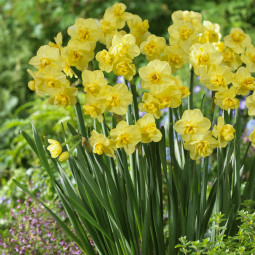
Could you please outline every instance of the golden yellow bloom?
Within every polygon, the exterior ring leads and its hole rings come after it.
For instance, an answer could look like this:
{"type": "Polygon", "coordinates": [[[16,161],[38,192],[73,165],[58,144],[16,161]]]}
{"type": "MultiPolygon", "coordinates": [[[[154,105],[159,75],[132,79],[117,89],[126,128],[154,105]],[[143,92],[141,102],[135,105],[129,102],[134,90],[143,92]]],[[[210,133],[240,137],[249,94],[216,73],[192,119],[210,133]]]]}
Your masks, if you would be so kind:
{"type": "Polygon", "coordinates": [[[197,43],[191,47],[190,58],[190,62],[194,68],[195,74],[199,75],[209,68],[209,66],[214,64],[215,65],[219,65],[222,61],[223,58],[221,53],[217,51],[213,45],[209,43],[201,44],[197,43]]]}
{"type": "Polygon", "coordinates": [[[134,75],[135,75],[136,71],[135,65],[133,64],[132,60],[131,60],[127,58],[122,58],[119,61],[114,63],[113,67],[113,71],[115,75],[120,76],[124,76],[125,79],[129,81],[132,80],[134,75]]]}
{"type": "Polygon", "coordinates": [[[110,73],[112,71],[113,65],[114,60],[113,57],[108,51],[104,50],[99,52],[98,52],[96,56],[96,59],[99,63],[99,68],[103,71],[107,71],[105,72],[110,73]]]}
{"type": "Polygon", "coordinates": [[[86,47],[84,44],[89,44],[89,45],[92,51],[95,47],[96,42],[101,38],[101,31],[99,26],[95,20],[91,18],[86,19],[80,18],[78,18],[75,23],[75,24],[68,28],[67,33],[71,36],[72,40],[77,40],[83,44],[86,47]]]}
{"type": "Polygon", "coordinates": [[[225,110],[234,109],[238,108],[240,104],[239,100],[236,98],[236,94],[237,90],[233,85],[231,88],[220,91],[215,94],[215,101],[214,99],[215,104],[219,106],[220,108],[225,110]]]}
{"type": "Polygon", "coordinates": [[[175,76],[173,76],[173,80],[176,87],[177,85],[177,89],[180,91],[181,95],[181,98],[185,98],[190,95],[190,93],[189,89],[185,86],[183,84],[179,76],[177,75],[175,76]]]}
{"type": "Polygon", "coordinates": [[[205,132],[207,133],[197,134],[189,141],[184,143],[184,147],[185,149],[190,151],[190,155],[191,159],[195,160],[199,160],[201,157],[204,158],[210,155],[213,151],[218,145],[218,141],[214,138],[212,136],[212,132],[210,131],[205,132]]]}
{"type": "Polygon", "coordinates": [[[92,129],[91,136],[89,139],[90,143],[93,148],[93,152],[99,155],[102,155],[104,152],[107,156],[111,157],[115,157],[115,153],[114,152],[116,149],[116,145],[115,141],[112,140],[105,137],[105,135],[97,133],[94,129],[93,131],[92,129]]]}
{"type": "Polygon", "coordinates": [[[162,60],[167,61],[170,65],[173,74],[176,70],[177,70],[181,68],[184,64],[188,62],[189,57],[188,54],[183,51],[182,48],[179,47],[179,45],[176,45],[172,46],[166,46],[164,50],[164,54],[162,58],[162,60]]]}
{"type": "Polygon", "coordinates": [[[129,34],[123,35],[117,34],[113,36],[112,45],[109,49],[109,53],[114,57],[114,61],[116,61],[119,59],[124,58],[128,58],[131,60],[140,54],[140,50],[138,46],[137,46],[135,42],[135,38],[133,35],[129,34]]]}
{"type": "Polygon", "coordinates": [[[232,28],[230,34],[225,37],[224,39],[224,43],[227,47],[231,48],[234,52],[238,54],[242,53],[245,49],[245,48],[251,44],[251,39],[249,35],[244,33],[244,32],[242,29],[238,28],[232,28]]]}
{"type": "Polygon", "coordinates": [[[225,125],[224,122],[224,120],[222,116],[219,116],[218,118],[217,125],[214,125],[212,132],[212,135],[217,138],[218,138],[218,146],[219,148],[223,148],[227,146],[228,142],[234,139],[234,134],[236,130],[234,129],[232,125],[228,124],[225,125]]]}
{"type": "Polygon", "coordinates": [[[178,20],[172,25],[168,28],[168,32],[170,36],[169,41],[171,46],[172,45],[177,45],[180,47],[188,54],[191,46],[198,41],[198,34],[200,31],[199,26],[193,26],[191,23],[182,21],[183,20],[178,20]]]}
{"type": "Polygon", "coordinates": [[[61,88],[57,88],[51,91],[49,102],[50,104],[55,105],[66,107],[69,105],[75,105],[77,101],[76,94],[77,96],[78,90],[78,89],[74,87],[63,87],[61,88]]]}
{"type": "Polygon", "coordinates": [[[89,61],[93,60],[94,54],[89,45],[86,45],[86,47],[80,42],[77,40],[70,40],[67,46],[62,49],[62,54],[63,58],[69,67],[70,66],[75,66],[78,70],[82,71],[86,68],[87,68],[89,61]]]}
{"type": "Polygon", "coordinates": [[[219,24],[213,23],[212,23],[209,21],[204,21],[203,24],[203,32],[200,38],[199,42],[202,43],[216,43],[220,40],[221,36],[220,32],[220,28],[219,24]]]}
{"type": "Polygon", "coordinates": [[[232,72],[239,68],[242,64],[242,61],[239,55],[235,53],[232,49],[228,48],[226,48],[222,53],[223,59],[221,65],[230,67],[232,72]]]}
{"type": "Polygon", "coordinates": [[[173,13],[171,16],[174,23],[178,21],[182,21],[191,23],[193,26],[197,26],[201,25],[202,17],[202,15],[201,14],[197,12],[189,11],[186,10],[184,11],[179,10],[174,12],[173,13]]]}
{"type": "Polygon", "coordinates": [[[253,147],[255,147],[255,129],[250,133],[249,138],[250,142],[251,142],[253,147]]]}
{"type": "Polygon", "coordinates": [[[112,43],[112,39],[114,35],[118,32],[116,25],[117,24],[110,20],[101,19],[100,22],[101,26],[100,28],[102,32],[102,36],[100,40],[100,42],[104,44],[108,48],[110,47],[112,43]]]}
{"type": "Polygon", "coordinates": [[[246,98],[246,105],[248,109],[248,112],[249,116],[255,116],[255,93],[253,92],[254,93],[246,98]]]}
{"type": "Polygon", "coordinates": [[[128,89],[127,85],[120,83],[113,86],[114,87],[108,85],[103,88],[102,90],[102,94],[103,94],[106,101],[106,109],[109,111],[119,115],[123,115],[127,113],[128,107],[132,102],[133,98],[132,94],[128,89]]]}
{"type": "Polygon", "coordinates": [[[63,60],[62,60],[60,56],[59,49],[55,47],[51,47],[48,45],[44,45],[39,48],[37,52],[37,55],[31,58],[31,59],[29,62],[29,64],[34,66],[37,69],[42,69],[49,65],[54,67],[60,71],[62,70],[65,64],[63,60]]]}
{"type": "Polygon", "coordinates": [[[95,95],[99,93],[100,89],[104,86],[107,85],[107,81],[105,80],[103,72],[100,70],[91,71],[89,70],[84,70],[82,73],[82,83],[85,88],[84,91],[88,93],[93,94],[95,95]]]}
{"type": "Polygon", "coordinates": [[[110,131],[110,136],[115,140],[117,149],[118,148],[123,148],[128,155],[132,154],[135,150],[135,146],[141,141],[141,135],[136,125],[128,125],[128,123],[124,121],[120,121],[115,128],[110,131]]]}
{"type": "Polygon", "coordinates": [[[86,115],[90,115],[92,119],[93,118],[96,119],[100,122],[104,121],[103,120],[103,116],[102,115],[106,108],[106,104],[105,95],[101,93],[103,90],[104,89],[100,90],[100,94],[98,94],[95,96],[92,94],[86,94],[85,99],[85,103],[83,106],[84,114],[86,115]]]}
{"type": "Polygon", "coordinates": [[[246,68],[251,72],[255,72],[255,47],[251,44],[246,48],[245,52],[243,52],[241,56],[241,60],[246,64],[246,68]]]}
{"type": "Polygon", "coordinates": [[[154,35],[150,35],[147,39],[146,41],[142,42],[140,46],[141,52],[143,54],[146,56],[147,60],[152,61],[150,60],[159,59],[163,54],[164,48],[166,47],[166,43],[165,38],[161,37],[158,37],[154,35]]]}
{"type": "Polygon", "coordinates": [[[35,75],[35,91],[37,95],[42,96],[46,95],[47,94],[51,95],[53,94],[55,89],[58,88],[66,88],[70,86],[70,82],[66,79],[66,75],[62,72],[58,71],[58,70],[51,66],[47,66],[35,75]]]}
{"type": "Polygon", "coordinates": [[[48,141],[50,144],[47,148],[48,151],[49,149],[52,158],[56,158],[61,154],[62,150],[61,144],[57,141],[52,139],[48,139],[48,141]]]}
{"type": "Polygon", "coordinates": [[[127,24],[130,30],[130,34],[132,34],[136,39],[136,44],[139,45],[144,41],[147,39],[150,34],[148,31],[149,27],[149,24],[147,19],[143,21],[138,15],[136,15],[130,14],[130,15],[127,20],[127,24]]]}
{"type": "Polygon", "coordinates": [[[143,112],[146,112],[151,114],[157,119],[159,119],[161,115],[160,106],[160,101],[152,95],[148,93],[144,93],[142,100],[146,103],[140,103],[138,106],[139,110],[143,112]]]}
{"type": "Polygon", "coordinates": [[[128,17],[129,17],[129,13],[125,12],[126,8],[126,6],[122,3],[116,3],[111,7],[107,8],[104,15],[104,19],[107,20],[111,21],[115,23],[117,28],[120,29],[124,27],[125,26],[125,22],[128,17]]]}
{"type": "Polygon", "coordinates": [[[165,87],[162,91],[154,93],[153,96],[158,99],[160,103],[159,108],[162,109],[170,107],[173,108],[179,107],[181,103],[181,95],[182,97],[181,91],[178,86],[167,85],[169,86],[165,87]]]}
{"type": "Polygon", "coordinates": [[[156,60],[154,60],[150,62],[149,61],[148,65],[139,69],[139,74],[142,80],[142,87],[145,89],[149,89],[153,93],[160,91],[165,87],[168,85],[173,84],[173,79],[171,73],[171,68],[168,62],[164,61],[156,60]]]}
{"type": "Polygon", "coordinates": [[[255,90],[255,80],[254,78],[248,70],[248,69],[244,67],[240,67],[234,75],[233,84],[237,89],[237,94],[240,95],[247,95],[250,91],[251,90],[255,90]]]}
{"type": "Polygon", "coordinates": [[[59,156],[59,160],[62,162],[65,162],[68,158],[69,160],[70,155],[69,152],[65,151],[66,152],[62,152],[59,156]]]}
{"type": "Polygon", "coordinates": [[[233,78],[233,74],[230,69],[229,67],[225,66],[211,65],[208,71],[208,72],[201,73],[201,82],[209,88],[210,90],[217,91],[228,88],[228,84],[229,84],[232,82],[233,78]]]}
{"type": "Polygon", "coordinates": [[[179,133],[182,137],[184,141],[188,141],[193,139],[192,138],[193,136],[199,134],[203,134],[208,131],[211,125],[211,123],[209,119],[203,116],[202,112],[198,109],[193,109],[195,110],[188,110],[184,111],[184,112],[181,119],[174,124],[174,127],[175,131],[179,133]]]}
{"type": "Polygon", "coordinates": [[[137,121],[136,125],[138,128],[141,135],[141,142],[144,143],[157,142],[161,140],[162,136],[162,135],[159,129],[157,129],[155,121],[155,118],[150,114],[145,114],[142,118],[137,121]]]}

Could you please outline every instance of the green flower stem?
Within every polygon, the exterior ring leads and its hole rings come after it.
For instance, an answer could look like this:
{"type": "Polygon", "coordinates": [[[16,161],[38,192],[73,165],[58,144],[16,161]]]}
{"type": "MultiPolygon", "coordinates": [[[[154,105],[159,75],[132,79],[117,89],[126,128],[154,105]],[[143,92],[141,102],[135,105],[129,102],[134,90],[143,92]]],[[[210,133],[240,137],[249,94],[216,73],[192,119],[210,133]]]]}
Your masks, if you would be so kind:
{"type": "Polygon", "coordinates": [[[78,100],[75,106],[75,110],[78,121],[79,127],[80,127],[81,135],[86,138],[87,138],[87,132],[85,127],[83,115],[79,101],[78,100]]]}
{"type": "Polygon", "coordinates": [[[211,101],[211,111],[210,120],[212,124],[213,121],[215,108],[215,104],[214,100],[215,96],[215,92],[213,91],[212,90],[211,101]]]}
{"type": "Polygon", "coordinates": [[[247,157],[249,149],[250,149],[251,143],[252,142],[249,142],[246,148],[246,150],[242,160],[241,166],[243,166],[247,157]]]}
{"type": "Polygon", "coordinates": [[[79,136],[81,135],[76,135],[74,136],[73,136],[65,141],[66,142],[61,143],[61,145],[62,147],[74,140],[82,138],[79,136]]]}
{"type": "Polygon", "coordinates": [[[136,122],[139,118],[139,114],[138,107],[137,98],[136,85],[132,83],[129,84],[131,84],[130,87],[131,85],[131,90],[133,97],[133,105],[135,120],[136,122]]]}
{"type": "Polygon", "coordinates": [[[81,140],[78,141],[73,145],[69,151],[70,155],[76,147],[81,143],[81,140]]]}
{"type": "Polygon", "coordinates": [[[189,85],[190,94],[188,98],[188,107],[189,109],[193,109],[193,94],[194,78],[194,71],[193,66],[190,71],[190,87],[189,85]]]}

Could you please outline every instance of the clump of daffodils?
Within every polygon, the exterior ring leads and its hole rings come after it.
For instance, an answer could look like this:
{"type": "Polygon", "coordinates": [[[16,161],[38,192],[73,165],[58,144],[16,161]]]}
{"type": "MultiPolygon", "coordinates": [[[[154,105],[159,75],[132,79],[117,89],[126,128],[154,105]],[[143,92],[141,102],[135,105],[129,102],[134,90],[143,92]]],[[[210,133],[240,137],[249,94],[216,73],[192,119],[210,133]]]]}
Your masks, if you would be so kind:
{"type": "MultiPolygon", "coordinates": [[[[239,96],[247,96],[246,104],[250,116],[255,116],[255,80],[253,76],[255,69],[255,48],[252,44],[250,36],[239,28],[233,28],[228,35],[223,38],[220,32],[220,26],[209,21],[202,21],[201,14],[190,11],[177,11],[172,14],[172,25],[168,27],[169,41],[150,33],[148,20],[142,20],[139,16],[126,12],[126,6],[121,3],[116,3],[112,7],[107,8],[101,20],[78,18],[74,24],[66,30],[69,37],[66,47],[63,44],[63,40],[61,32],[55,37],[55,41],[40,47],[36,55],[29,62],[35,70],[28,70],[33,79],[28,85],[37,95],[42,96],[48,95],[50,104],[65,107],[76,104],[78,92],[84,94],[83,112],[87,115],[103,124],[105,114],[113,115],[118,119],[116,127],[111,129],[108,137],[93,130],[89,139],[93,152],[99,155],[105,154],[110,157],[115,157],[115,150],[122,147],[127,154],[132,154],[140,143],[159,142],[162,137],[158,123],[155,119],[160,119],[162,110],[169,108],[181,108],[185,99],[193,95],[175,72],[188,63],[205,86],[214,93],[213,101],[216,106],[225,111],[236,109],[240,106],[239,96]],[[141,79],[141,84],[144,91],[142,98],[138,99],[136,95],[126,83],[130,82],[132,87],[136,78],[141,79]],[[142,118],[138,119],[137,113],[132,124],[125,116],[131,107],[135,107],[134,112],[140,111],[146,113],[142,118]],[[122,76],[126,82],[111,85],[106,78],[108,73],[113,73],[117,76],[122,76]],[[137,70],[134,59],[143,54],[147,61],[145,65],[137,70]],[[100,51],[96,52],[96,44],[102,44],[105,48],[100,51]],[[82,81],[79,87],[79,82],[71,83],[75,78],[78,82],[79,73],[82,81]],[[99,69],[93,69],[90,63],[93,59],[95,65],[99,69]]],[[[235,128],[220,115],[216,124],[212,126],[210,120],[198,109],[185,110],[180,119],[175,121],[174,128],[181,136],[184,142],[184,148],[190,152],[190,157],[195,160],[209,156],[215,148],[224,148],[234,138],[235,128]]],[[[59,157],[60,162],[66,160],[69,156],[68,152],[63,152],[60,142],[50,139],[48,148],[53,158],[59,157]]],[[[253,135],[251,140],[254,145],[253,135]]]]}

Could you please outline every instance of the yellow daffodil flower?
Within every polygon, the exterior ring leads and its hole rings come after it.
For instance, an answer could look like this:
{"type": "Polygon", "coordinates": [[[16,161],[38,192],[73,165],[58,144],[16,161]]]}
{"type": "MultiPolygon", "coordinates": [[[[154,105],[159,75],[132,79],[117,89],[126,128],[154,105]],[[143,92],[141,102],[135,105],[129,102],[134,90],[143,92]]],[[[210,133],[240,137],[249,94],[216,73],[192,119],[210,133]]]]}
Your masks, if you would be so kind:
{"type": "Polygon", "coordinates": [[[255,48],[251,43],[242,54],[241,56],[241,60],[246,64],[246,68],[251,72],[255,72],[255,48]]]}
{"type": "Polygon", "coordinates": [[[155,59],[158,59],[163,55],[164,49],[166,46],[166,42],[165,38],[161,37],[158,37],[154,35],[150,35],[147,39],[146,41],[142,42],[140,46],[141,52],[143,54],[146,56],[147,60],[151,61],[155,59]]]}
{"type": "Polygon", "coordinates": [[[105,79],[103,72],[100,70],[91,71],[89,70],[84,70],[82,73],[82,83],[85,88],[84,90],[86,93],[95,95],[99,93],[101,88],[106,85],[107,85],[107,81],[105,79]]]}
{"type": "Polygon", "coordinates": [[[184,147],[185,149],[190,151],[190,155],[191,159],[195,160],[199,160],[201,157],[204,158],[210,155],[213,151],[218,145],[218,141],[214,138],[213,139],[212,132],[210,131],[205,132],[207,133],[197,134],[189,141],[184,143],[184,147]]]}
{"type": "Polygon", "coordinates": [[[123,148],[128,155],[132,154],[135,150],[136,145],[141,141],[141,135],[137,126],[133,125],[128,125],[128,123],[124,121],[120,121],[115,128],[110,131],[110,136],[115,140],[117,149],[118,148],[123,148]]]}
{"type": "Polygon", "coordinates": [[[233,85],[231,88],[222,90],[216,93],[215,96],[215,101],[214,99],[215,104],[219,106],[220,108],[224,110],[235,109],[239,107],[240,103],[238,99],[236,98],[236,94],[237,90],[233,85]]]}
{"type": "Polygon", "coordinates": [[[157,98],[152,95],[148,93],[144,93],[142,100],[145,102],[138,105],[139,110],[143,112],[146,112],[151,114],[157,119],[159,119],[161,115],[160,106],[160,102],[157,98]]]}
{"type": "Polygon", "coordinates": [[[203,73],[200,78],[202,83],[208,88],[213,91],[218,91],[223,89],[227,89],[229,84],[232,82],[233,78],[233,74],[230,69],[229,67],[225,66],[211,65],[208,71],[208,72],[203,73]]]}
{"type": "Polygon", "coordinates": [[[52,66],[59,70],[60,71],[62,70],[65,64],[63,60],[60,57],[59,49],[55,47],[51,47],[48,45],[44,45],[39,48],[37,52],[37,55],[31,58],[31,59],[29,62],[29,64],[34,66],[37,69],[41,70],[47,66],[52,66]]]}
{"type": "Polygon", "coordinates": [[[233,84],[237,89],[237,94],[240,95],[247,95],[250,91],[251,90],[255,90],[255,80],[252,76],[248,69],[244,67],[240,67],[234,75],[233,84]]]}
{"type": "Polygon", "coordinates": [[[129,81],[131,81],[136,72],[136,70],[135,66],[131,60],[127,58],[123,58],[116,62],[114,63],[113,67],[113,71],[115,75],[120,76],[124,76],[125,79],[129,81]]]}
{"type": "Polygon", "coordinates": [[[146,66],[139,69],[139,74],[141,78],[142,82],[142,86],[144,89],[148,89],[153,93],[160,91],[166,87],[167,85],[174,84],[173,79],[171,73],[171,68],[168,62],[164,61],[157,60],[153,60],[146,66]]]}
{"type": "Polygon", "coordinates": [[[48,139],[48,141],[50,144],[47,148],[48,151],[49,149],[52,158],[56,158],[61,154],[62,150],[61,144],[57,141],[52,139],[48,139]]]}
{"type": "Polygon", "coordinates": [[[136,39],[136,44],[139,46],[142,42],[147,40],[147,39],[150,34],[150,32],[148,32],[149,26],[148,20],[147,19],[143,21],[138,15],[136,15],[130,14],[127,20],[127,24],[130,30],[130,34],[132,34],[136,39]]]}
{"type": "Polygon", "coordinates": [[[99,68],[103,71],[107,71],[105,72],[110,73],[112,71],[113,65],[114,60],[113,57],[108,51],[104,50],[99,52],[98,52],[96,56],[96,59],[99,63],[99,68]]]}
{"type": "Polygon", "coordinates": [[[76,98],[78,91],[78,89],[74,87],[64,87],[60,88],[56,88],[56,89],[51,91],[51,96],[49,99],[49,103],[53,105],[56,105],[66,107],[70,105],[75,105],[77,101],[77,98],[76,98]]]}
{"type": "Polygon", "coordinates": [[[138,128],[141,135],[141,142],[144,143],[156,142],[160,141],[162,137],[162,133],[158,130],[156,126],[155,119],[152,114],[145,114],[142,118],[137,121],[136,125],[138,128]]]}
{"type": "Polygon", "coordinates": [[[194,135],[206,133],[209,129],[211,125],[211,123],[209,119],[203,116],[202,112],[198,109],[194,109],[194,110],[185,110],[180,120],[177,121],[174,125],[174,127],[175,131],[179,133],[182,137],[184,141],[187,141],[192,140],[194,135]]]}
{"type": "Polygon", "coordinates": [[[189,57],[187,53],[185,53],[179,45],[175,45],[173,46],[166,46],[164,50],[164,56],[163,54],[162,60],[167,61],[170,65],[172,72],[173,73],[179,69],[186,63],[188,62],[189,57]]]}
{"type": "Polygon", "coordinates": [[[105,96],[106,109],[109,111],[114,113],[118,115],[123,115],[127,113],[128,107],[132,102],[133,98],[132,93],[130,92],[125,84],[120,83],[113,86],[105,86],[102,92],[105,96]]]}
{"type": "Polygon", "coordinates": [[[116,149],[116,145],[115,141],[112,140],[105,137],[105,135],[97,133],[94,129],[93,131],[92,129],[91,136],[89,139],[89,141],[91,145],[93,148],[93,152],[99,155],[102,155],[104,152],[107,156],[111,157],[115,157],[115,153],[114,152],[116,149]]]}
{"type": "Polygon", "coordinates": [[[244,33],[244,32],[242,29],[238,28],[232,28],[230,34],[225,37],[224,40],[224,44],[228,47],[232,49],[235,53],[240,54],[245,50],[245,48],[251,44],[251,39],[249,35],[244,33]]]}
{"type": "Polygon", "coordinates": [[[218,138],[218,146],[219,148],[223,148],[227,146],[228,142],[234,139],[234,134],[236,130],[234,129],[232,125],[228,124],[225,125],[224,122],[224,120],[222,116],[219,116],[218,118],[217,125],[214,125],[212,132],[212,135],[217,138],[218,138]]]}

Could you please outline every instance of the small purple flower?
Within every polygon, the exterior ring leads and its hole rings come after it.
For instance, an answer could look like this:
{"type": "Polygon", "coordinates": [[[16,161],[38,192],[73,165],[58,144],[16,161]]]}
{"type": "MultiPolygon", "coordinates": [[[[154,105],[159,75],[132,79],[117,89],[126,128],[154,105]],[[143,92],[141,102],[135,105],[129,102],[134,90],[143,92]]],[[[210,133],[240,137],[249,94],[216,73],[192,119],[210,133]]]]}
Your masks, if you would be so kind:
{"type": "Polygon", "coordinates": [[[199,85],[195,86],[193,90],[195,94],[199,92],[200,92],[201,88],[201,86],[197,86],[199,85]]]}
{"type": "Polygon", "coordinates": [[[125,80],[123,76],[118,76],[117,79],[116,83],[118,84],[119,83],[125,83],[125,80]]]}
{"type": "Polygon", "coordinates": [[[242,100],[240,100],[240,109],[243,110],[246,108],[246,100],[244,99],[242,100]]]}

